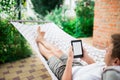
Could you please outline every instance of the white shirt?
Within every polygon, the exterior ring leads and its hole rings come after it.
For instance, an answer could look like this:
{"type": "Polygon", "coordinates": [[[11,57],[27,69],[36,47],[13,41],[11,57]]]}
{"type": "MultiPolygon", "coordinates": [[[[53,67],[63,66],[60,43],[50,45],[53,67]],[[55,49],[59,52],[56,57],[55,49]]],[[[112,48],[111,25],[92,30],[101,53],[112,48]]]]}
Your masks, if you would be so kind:
{"type": "Polygon", "coordinates": [[[101,75],[103,71],[103,69],[105,66],[105,64],[103,63],[95,63],[85,66],[74,66],[72,69],[72,76],[73,74],[72,78],[74,78],[71,80],[101,80],[101,75]]]}

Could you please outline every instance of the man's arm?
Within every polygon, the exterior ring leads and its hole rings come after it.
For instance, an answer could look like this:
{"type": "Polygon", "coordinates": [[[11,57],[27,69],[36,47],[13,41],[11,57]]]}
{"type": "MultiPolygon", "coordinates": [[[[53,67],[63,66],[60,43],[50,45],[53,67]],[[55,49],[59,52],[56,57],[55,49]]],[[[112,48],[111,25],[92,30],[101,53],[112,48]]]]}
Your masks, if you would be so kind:
{"type": "Polygon", "coordinates": [[[82,58],[80,58],[89,64],[95,63],[95,61],[89,56],[87,51],[84,49],[84,54],[82,58]]]}
{"type": "Polygon", "coordinates": [[[62,77],[62,80],[72,80],[72,66],[73,58],[73,54],[72,49],[70,49],[68,59],[67,61],[65,70],[62,77]]]}
{"type": "MultiPolygon", "coordinates": [[[[62,80],[72,80],[72,66],[73,58],[73,54],[72,49],[70,49],[68,59],[67,61],[65,70],[62,77],[62,80]]],[[[84,48],[84,57],[82,58],[81,59],[85,61],[89,64],[95,63],[95,61],[88,55],[86,50],[84,48]]]]}

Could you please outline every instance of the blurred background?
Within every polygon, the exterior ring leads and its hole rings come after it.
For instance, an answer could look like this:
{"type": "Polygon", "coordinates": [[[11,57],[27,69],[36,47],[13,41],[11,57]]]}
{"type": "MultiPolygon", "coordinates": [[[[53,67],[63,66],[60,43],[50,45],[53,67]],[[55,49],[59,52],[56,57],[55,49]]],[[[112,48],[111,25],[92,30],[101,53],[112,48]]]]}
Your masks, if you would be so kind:
{"type": "Polygon", "coordinates": [[[92,0],[49,0],[51,1],[47,0],[1,0],[0,3],[0,63],[3,63],[16,60],[30,56],[32,53],[27,42],[26,41],[14,27],[10,24],[10,20],[27,20],[44,21],[48,21],[53,22],[57,25],[63,30],[67,33],[74,37],[79,38],[87,37],[91,37],[93,33],[93,28],[94,10],[94,1],[92,0]]]}

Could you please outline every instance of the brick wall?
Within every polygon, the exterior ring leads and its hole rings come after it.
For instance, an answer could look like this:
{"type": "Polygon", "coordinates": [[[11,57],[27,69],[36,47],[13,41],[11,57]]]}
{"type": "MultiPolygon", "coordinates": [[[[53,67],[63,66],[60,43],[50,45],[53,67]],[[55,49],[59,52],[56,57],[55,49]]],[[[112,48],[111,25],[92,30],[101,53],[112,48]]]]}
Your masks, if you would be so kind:
{"type": "Polygon", "coordinates": [[[95,47],[103,49],[106,48],[107,44],[107,41],[110,40],[110,36],[115,33],[119,33],[120,31],[120,0],[95,0],[95,8],[94,15],[95,13],[94,20],[94,24],[93,39],[93,44],[95,47]]]}

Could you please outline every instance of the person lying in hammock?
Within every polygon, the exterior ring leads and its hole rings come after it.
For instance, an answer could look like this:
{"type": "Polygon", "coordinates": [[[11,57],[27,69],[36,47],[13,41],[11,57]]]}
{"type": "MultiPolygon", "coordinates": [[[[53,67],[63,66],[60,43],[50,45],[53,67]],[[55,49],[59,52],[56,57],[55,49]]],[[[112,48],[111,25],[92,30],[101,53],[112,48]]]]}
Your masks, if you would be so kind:
{"type": "MultiPolygon", "coordinates": [[[[61,51],[61,50],[49,43],[43,38],[45,33],[46,32],[41,32],[40,27],[39,27],[37,31],[38,33],[38,35],[36,41],[37,43],[41,54],[47,59],[48,63],[48,64],[50,68],[59,80],[101,80],[101,75],[105,69],[109,66],[120,66],[120,34],[116,34],[112,35],[111,43],[107,49],[106,48],[105,63],[106,64],[102,63],[95,63],[95,61],[88,55],[86,50],[84,48],[84,55],[81,59],[87,62],[90,65],[84,66],[72,66],[73,64],[73,53],[71,47],[69,50],[69,54],[68,56],[61,51]]],[[[103,77],[103,80],[111,80],[109,79],[104,79],[103,77]]],[[[114,80],[117,80],[117,78],[114,78],[114,80]]]]}

